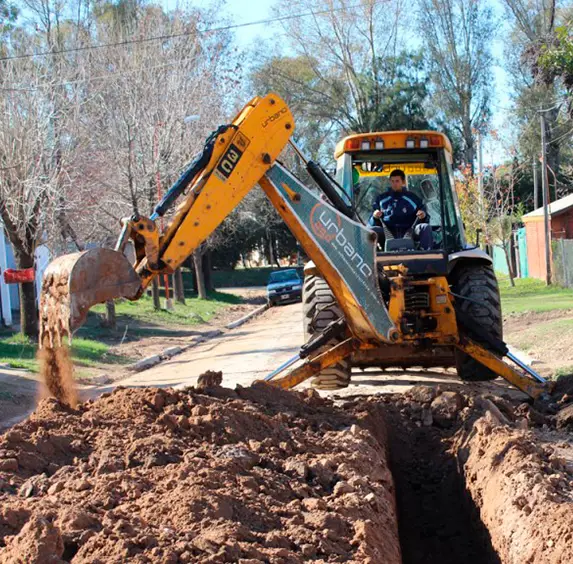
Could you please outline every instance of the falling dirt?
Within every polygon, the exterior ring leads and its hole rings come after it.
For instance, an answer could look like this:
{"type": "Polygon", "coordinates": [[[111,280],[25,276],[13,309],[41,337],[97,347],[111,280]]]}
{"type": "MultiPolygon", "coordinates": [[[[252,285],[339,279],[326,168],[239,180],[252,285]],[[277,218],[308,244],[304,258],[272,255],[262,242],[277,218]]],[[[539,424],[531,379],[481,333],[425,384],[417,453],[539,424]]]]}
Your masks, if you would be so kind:
{"type": "Polygon", "coordinates": [[[68,286],[68,276],[64,274],[56,275],[52,274],[44,277],[40,299],[40,323],[38,359],[44,388],[43,395],[48,395],[71,407],[76,407],[78,403],[78,396],[73,375],[73,365],[68,345],[70,333],[69,328],[70,308],[68,286]]]}
{"type": "Polygon", "coordinates": [[[39,350],[37,355],[40,367],[40,372],[45,390],[46,394],[71,407],[76,407],[78,403],[78,396],[73,374],[73,364],[71,358],[69,347],[65,345],[53,348],[46,345],[39,350]]]}

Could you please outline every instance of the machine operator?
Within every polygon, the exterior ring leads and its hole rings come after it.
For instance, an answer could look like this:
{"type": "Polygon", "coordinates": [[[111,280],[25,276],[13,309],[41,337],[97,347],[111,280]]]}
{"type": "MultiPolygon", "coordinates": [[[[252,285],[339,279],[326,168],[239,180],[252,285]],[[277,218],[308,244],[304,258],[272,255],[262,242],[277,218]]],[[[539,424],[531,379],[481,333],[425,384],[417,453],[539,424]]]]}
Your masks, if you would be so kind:
{"type": "Polygon", "coordinates": [[[432,233],[425,207],[421,200],[413,193],[406,189],[406,175],[401,169],[394,169],[390,175],[390,189],[377,197],[373,206],[373,212],[369,221],[370,228],[377,233],[379,246],[384,249],[385,237],[384,229],[382,222],[395,238],[402,238],[418,219],[418,221],[414,228],[414,240],[418,240],[420,249],[425,250],[431,249],[433,244],[432,233]]]}

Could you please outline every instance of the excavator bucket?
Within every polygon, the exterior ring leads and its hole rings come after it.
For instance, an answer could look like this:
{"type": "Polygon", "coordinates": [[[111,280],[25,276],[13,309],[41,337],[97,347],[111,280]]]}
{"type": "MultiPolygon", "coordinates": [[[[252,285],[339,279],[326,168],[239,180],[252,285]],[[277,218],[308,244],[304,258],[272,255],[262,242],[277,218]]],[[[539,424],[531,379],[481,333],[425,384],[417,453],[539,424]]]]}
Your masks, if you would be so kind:
{"type": "Polygon", "coordinates": [[[141,287],[140,279],[123,253],[107,249],[98,248],[62,256],[51,262],[45,270],[40,300],[40,346],[61,346],[65,337],[71,338],[72,333],[85,321],[88,311],[93,305],[121,297],[132,299],[136,297],[141,287]]]}

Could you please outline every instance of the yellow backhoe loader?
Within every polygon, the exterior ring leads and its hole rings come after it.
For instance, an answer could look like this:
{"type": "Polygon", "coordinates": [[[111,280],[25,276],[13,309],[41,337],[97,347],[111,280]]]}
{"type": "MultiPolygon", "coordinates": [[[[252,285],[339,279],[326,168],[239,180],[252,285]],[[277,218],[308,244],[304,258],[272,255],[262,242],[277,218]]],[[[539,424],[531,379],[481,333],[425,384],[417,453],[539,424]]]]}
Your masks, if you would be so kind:
{"type": "Polygon", "coordinates": [[[336,149],[337,171],[335,180],[315,163],[306,159],[292,140],[295,124],[287,104],[275,93],[251,100],[229,125],[222,126],[208,138],[202,151],[158,204],[150,217],[136,216],[124,219],[116,250],[94,249],[57,258],[45,271],[40,308],[40,346],[58,346],[82,324],[91,305],[117,298],[138,299],[156,276],[174,271],[217,227],[255,185],[259,184],[312,261],[306,266],[303,296],[305,327],[308,338],[298,355],[266,377],[270,383],[288,389],[311,377],[319,388],[337,388],[348,384],[351,366],[456,366],[460,377],[467,380],[491,379],[499,375],[535,399],[547,391],[548,383],[509,352],[503,341],[498,287],[488,255],[467,245],[453,184],[451,146],[444,134],[428,131],[404,131],[353,135],[341,141],[336,149]],[[382,191],[391,170],[400,167],[408,176],[408,187],[421,197],[430,211],[433,248],[422,251],[410,236],[386,241],[384,249],[378,247],[376,234],[366,224],[373,198],[382,191]],[[289,143],[299,153],[316,186],[307,187],[277,160],[289,143]],[[179,201],[164,233],[158,231],[159,219],[179,201]],[[134,244],[136,259],[132,265],[123,253],[128,240],[134,244]]]}

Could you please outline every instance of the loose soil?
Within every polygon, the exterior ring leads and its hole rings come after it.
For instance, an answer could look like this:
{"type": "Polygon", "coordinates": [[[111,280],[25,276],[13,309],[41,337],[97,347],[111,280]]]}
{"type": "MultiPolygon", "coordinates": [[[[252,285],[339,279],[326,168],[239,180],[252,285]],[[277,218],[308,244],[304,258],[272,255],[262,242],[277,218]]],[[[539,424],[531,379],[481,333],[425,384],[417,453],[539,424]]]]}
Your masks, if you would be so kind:
{"type": "Polygon", "coordinates": [[[397,562],[401,561],[392,480],[387,464],[383,425],[375,404],[348,414],[312,393],[282,392],[262,384],[235,391],[218,387],[202,393],[153,389],[121,389],[72,410],[53,400],[42,400],[35,414],[0,437],[0,562],[244,562],[397,562]]]}
{"type": "Polygon", "coordinates": [[[573,427],[573,379],[560,379],[554,403],[532,406],[507,397],[461,392],[445,387],[416,386],[406,393],[330,401],[309,390],[303,393],[278,391],[264,384],[233,390],[219,387],[220,373],[211,372],[201,379],[203,390],[120,389],[72,409],[52,400],[44,400],[30,418],[0,437],[0,562],[285,562],[353,562],[458,563],[568,563],[573,541],[573,446],[569,432],[573,427]]]}
{"type": "Polygon", "coordinates": [[[43,389],[40,392],[42,396],[50,396],[71,407],[76,407],[78,403],[78,395],[76,385],[73,375],[73,365],[69,349],[66,345],[55,347],[46,345],[38,351],[38,358],[43,389]]]}
{"type": "Polygon", "coordinates": [[[76,408],[78,401],[76,386],[73,376],[73,366],[68,346],[68,341],[70,334],[70,303],[68,287],[68,273],[47,274],[43,279],[40,301],[38,358],[42,383],[41,396],[52,396],[64,404],[76,408]]]}

